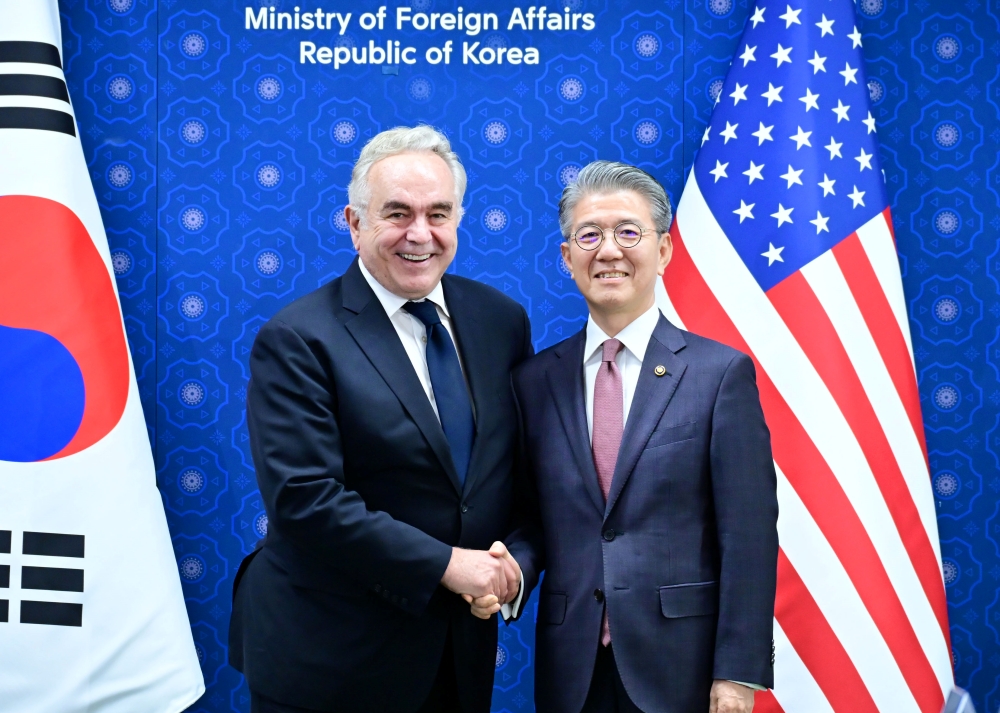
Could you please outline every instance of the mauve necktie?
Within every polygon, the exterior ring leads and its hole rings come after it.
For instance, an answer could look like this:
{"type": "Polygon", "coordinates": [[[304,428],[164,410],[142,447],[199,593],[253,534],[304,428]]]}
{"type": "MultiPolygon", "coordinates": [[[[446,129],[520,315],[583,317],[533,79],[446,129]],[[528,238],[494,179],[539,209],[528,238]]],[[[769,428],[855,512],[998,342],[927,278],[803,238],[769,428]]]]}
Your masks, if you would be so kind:
{"type": "MultiPolygon", "coordinates": [[[[601,490],[606,503],[609,494],[622,438],[624,425],[624,402],[622,377],[615,360],[617,353],[624,347],[618,339],[608,339],[603,344],[603,353],[602,360],[595,382],[593,406],[593,423],[592,450],[601,490]]],[[[605,647],[611,642],[606,600],[602,624],[601,641],[605,647]]]]}
{"type": "Polygon", "coordinates": [[[471,456],[475,428],[471,402],[455,346],[434,305],[430,300],[419,302],[408,302],[402,307],[422,322],[427,330],[426,357],[434,398],[443,430],[448,441],[460,484],[464,486],[471,456]]]}

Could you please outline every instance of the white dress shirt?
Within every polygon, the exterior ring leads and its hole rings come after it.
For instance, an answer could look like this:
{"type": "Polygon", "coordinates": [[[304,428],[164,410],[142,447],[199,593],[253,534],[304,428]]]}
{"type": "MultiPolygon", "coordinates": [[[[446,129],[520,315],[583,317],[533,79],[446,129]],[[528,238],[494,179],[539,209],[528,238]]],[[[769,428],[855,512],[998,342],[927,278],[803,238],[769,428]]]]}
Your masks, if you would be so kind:
{"type": "MultiPolygon", "coordinates": [[[[409,300],[394,294],[382,285],[368,270],[363,261],[359,259],[358,264],[363,276],[375,294],[390,320],[401,342],[436,415],[440,419],[434,395],[426,357],[427,331],[425,325],[416,317],[402,308],[409,300]]],[[[464,376],[465,370],[440,280],[426,298],[434,304],[442,323],[452,339],[464,376]]],[[[517,597],[513,602],[502,606],[501,613],[506,620],[517,615],[522,602],[523,588],[523,574],[520,589],[517,597]]],[[[475,418],[475,405],[470,393],[470,402],[475,418]]],[[[466,376],[466,386],[468,389],[468,380],[466,376]]]]}
{"type": "MultiPolygon", "coordinates": [[[[410,300],[392,293],[374,278],[365,266],[363,261],[359,260],[360,270],[389,317],[436,415],[440,419],[433,391],[426,357],[427,331],[425,325],[417,318],[402,308],[410,300]]],[[[464,375],[465,371],[452,324],[441,283],[439,282],[425,299],[433,302],[442,323],[452,339],[464,375]]]]}
{"type": "MultiPolygon", "coordinates": [[[[646,349],[658,322],[660,313],[659,309],[654,305],[614,336],[625,346],[616,356],[616,363],[621,374],[623,385],[623,424],[627,423],[631,405],[641,371],[646,349]]],[[[603,359],[603,343],[610,338],[594,321],[591,315],[588,319],[584,355],[584,369],[586,392],[586,405],[588,428],[591,439],[593,438],[593,406],[596,377],[603,359]]],[[[732,681],[756,690],[766,690],[761,685],[732,681]]]]}
{"type": "MultiPolygon", "coordinates": [[[[627,423],[631,405],[641,370],[646,349],[659,318],[659,309],[654,305],[628,325],[615,336],[625,347],[616,355],[616,363],[621,374],[623,385],[623,424],[627,423]]],[[[603,343],[610,338],[594,321],[592,316],[588,318],[584,355],[584,369],[586,392],[586,411],[589,434],[592,440],[593,432],[594,389],[597,375],[603,358],[603,343]]]]}

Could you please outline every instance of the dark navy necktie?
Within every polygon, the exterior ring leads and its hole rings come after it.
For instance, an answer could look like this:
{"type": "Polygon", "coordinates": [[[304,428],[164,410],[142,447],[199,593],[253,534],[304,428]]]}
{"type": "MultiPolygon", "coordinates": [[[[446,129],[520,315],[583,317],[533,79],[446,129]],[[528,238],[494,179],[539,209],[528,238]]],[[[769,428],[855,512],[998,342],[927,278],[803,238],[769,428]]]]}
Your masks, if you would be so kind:
{"type": "Polygon", "coordinates": [[[422,322],[427,330],[426,358],[435,400],[442,427],[449,444],[460,483],[464,486],[470,460],[475,428],[471,403],[456,348],[433,303],[427,299],[421,302],[408,302],[402,307],[422,322]]]}

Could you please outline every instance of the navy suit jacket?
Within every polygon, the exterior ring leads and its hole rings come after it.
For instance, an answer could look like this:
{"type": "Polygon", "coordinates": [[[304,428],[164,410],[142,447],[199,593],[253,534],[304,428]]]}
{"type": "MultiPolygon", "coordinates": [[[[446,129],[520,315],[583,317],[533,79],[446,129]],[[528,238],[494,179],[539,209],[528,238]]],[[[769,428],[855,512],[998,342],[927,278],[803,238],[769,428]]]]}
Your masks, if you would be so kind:
{"type": "Polygon", "coordinates": [[[261,329],[253,347],[247,413],[253,459],[269,523],[266,541],[242,564],[236,580],[230,634],[230,662],[245,674],[251,689],[273,700],[311,710],[406,713],[417,709],[426,698],[437,672],[449,626],[452,634],[459,691],[465,712],[489,711],[495,665],[497,623],[473,618],[466,603],[439,585],[454,546],[483,549],[510,534],[514,460],[517,452],[516,412],[509,371],[532,353],[529,322],[523,308],[494,289],[474,281],[447,275],[441,281],[476,412],[476,432],[466,483],[461,488],[445,435],[393,326],[355,261],[342,277],[285,307],[261,329]]]}
{"type": "Polygon", "coordinates": [[[533,587],[545,569],[537,616],[535,695],[539,713],[578,713],[586,698],[599,644],[602,614],[606,601],[615,660],[630,699],[646,713],[707,713],[712,679],[728,679],[772,687],[772,628],[778,547],[776,483],[769,438],[756,387],[754,365],[748,356],[716,342],[679,330],[661,316],[649,343],[628,418],[607,503],[600,490],[586,421],[583,365],[586,330],[533,357],[514,371],[513,383],[522,421],[526,463],[523,472],[524,521],[507,543],[524,572],[526,587],[533,587]]]}

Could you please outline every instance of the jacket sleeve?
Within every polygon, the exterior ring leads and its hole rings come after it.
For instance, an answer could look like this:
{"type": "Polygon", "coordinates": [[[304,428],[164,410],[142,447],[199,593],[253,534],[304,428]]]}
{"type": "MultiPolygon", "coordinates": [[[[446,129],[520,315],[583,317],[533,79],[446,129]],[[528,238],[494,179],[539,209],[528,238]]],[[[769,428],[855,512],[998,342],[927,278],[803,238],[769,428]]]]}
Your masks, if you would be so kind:
{"type": "Polygon", "coordinates": [[[341,434],[337,422],[335,385],[303,338],[289,325],[273,319],[260,330],[250,358],[251,378],[247,401],[248,426],[257,478],[271,528],[305,553],[357,581],[362,588],[394,593],[392,603],[414,613],[422,612],[438,586],[451,558],[451,547],[384,512],[369,510],[359,494],[346,488],[341,434]]]}
{"type": "Polygon", "coordinates": [[[714,662],[714,678],[747,682],[767,687],[773,687],[772,642],[778,547],[776,478],[768,430],[760,403],[752,359],[740,353],[731,360],[723,376],[714,408],[710,449],[710,466],[720,555],[719,610],[714,662]]]}
{"type": "Polygon", "coordinates": [[[525,610],[525,606],[545,567],[542,524],[537,487],[530,459],[526,451],[525,426],[522,410],[522,402],[516,377],[512,377],[517,413],[518,436],[514,472],[514,492],[512,520],[512,532],[505,540],[508,549],[521,568],[523,579],[523,594],[520,609],[510,620],[517,620],[525,610]]]}

